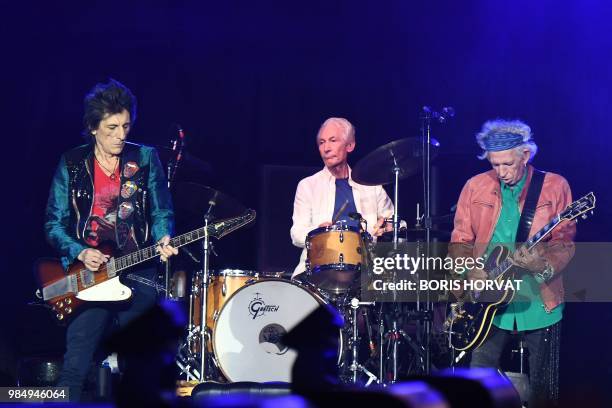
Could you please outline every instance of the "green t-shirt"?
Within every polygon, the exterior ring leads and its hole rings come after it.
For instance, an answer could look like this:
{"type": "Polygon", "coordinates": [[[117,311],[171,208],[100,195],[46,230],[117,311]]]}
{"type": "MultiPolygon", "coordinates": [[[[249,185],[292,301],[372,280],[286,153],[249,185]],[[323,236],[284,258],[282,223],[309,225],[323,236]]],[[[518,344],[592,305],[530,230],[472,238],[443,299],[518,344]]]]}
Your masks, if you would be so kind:
{"type": "MultiPolygon", "coordinates": [[[[522,283],[511,302],[505,308],[499,309],[493,321],[494,326],[507,330],[517,330],[521,331],[537,329],[547,327],[560,321],[562,317],[563,304],[549,312],[546,311],[540,294],[539,285],[533,275],[526,273],[521,276],[517,276],[517,279],[522,279],[522,283]]],[[[498,220],[486,252],[487,256],[496,245],[503,245],[514,251],[517,231],[520,218],[519,199],[527,178],[527,171],[522,178],[515,186],[510,187],[500,181],[501,187],[502,206],[498,220]]]]}

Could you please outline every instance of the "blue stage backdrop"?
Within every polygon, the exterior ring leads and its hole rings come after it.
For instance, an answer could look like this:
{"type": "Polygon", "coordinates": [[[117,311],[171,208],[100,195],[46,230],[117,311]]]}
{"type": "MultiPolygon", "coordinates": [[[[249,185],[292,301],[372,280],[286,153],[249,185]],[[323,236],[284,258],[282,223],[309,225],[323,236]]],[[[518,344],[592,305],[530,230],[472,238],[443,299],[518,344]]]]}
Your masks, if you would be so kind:
{"type": "MultiPolygon", "coordinates": [[[[424,105],[455,107],[456,117],[444,125],[434,125],[433,134],[442,144],[437,162],[437,214],[445,214],[455,202],[464,181],[488,165],[478,160],[474,136],[484,121],[493,118],[521,118],[531,125],[540,150],[534,165],[566,176],[576,197],[592,190],[599,196],[596,217],[579,226],[579,241],[609,241],[612,216],[610,185],[611,138],[610,134],[612,45],[610,5],[603,1],[446,1],[412,2],[311,1],[307,2],[255,1],[206,2],[187,1],[83,2],[63,9],[51,2],[24,2],[19,5],[2,2],[2,114],[4,149],[3,226],[2,309],[4,313],[0,356],[4,372],[19,355],[61,347],[62,331],[45,329],[28,336],[40,316],[24,306],[33,294],[32,262],[38,257],[53,255],[42,233],[43,211],[52,175],[61,153],[81,142],[82,97],[94,83],[114,78],[128,85],[138,98],[138,118],[129,138],[149,145],[167,145],[179,122],[187,132],[189,153],[211,164],[212,172],[183,174],[184,179],[214,187],[268,216],[252,229],[240,230],[219,242],[216,267],[259,268],[277,248],[289,248],[290,207],[266,212],[260,205],[273,205],[276,193],[290,206],[296,185],[268,183],[262,197],[267,166],[320,167],[321,163],[314,141],[319,124],[328,116],[344,116],[357,127],[357,149],[351,160],[353,164],[377,147],[392,140],[419,135],[419,109],[424,105]]],[[[612,376],[609,305],[568,306],[563,331],[562,382],[565,392],[605,383],[612,376]]],[[[422,193],[420,176],[403,181],[401,216],[411,222],[422,193]]]]}

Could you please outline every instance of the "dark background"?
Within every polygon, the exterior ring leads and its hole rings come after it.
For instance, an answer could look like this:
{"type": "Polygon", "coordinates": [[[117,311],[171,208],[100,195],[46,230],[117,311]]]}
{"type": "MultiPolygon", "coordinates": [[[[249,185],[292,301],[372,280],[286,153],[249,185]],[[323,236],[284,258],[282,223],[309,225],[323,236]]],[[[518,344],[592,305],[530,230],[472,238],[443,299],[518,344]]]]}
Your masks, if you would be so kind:
{"type": "MultiPolygon", "coordinates": [[[[296,181],[311,170],[296,168],[322,166],[313,140],[320,123],[329,116],[344,116],[357,127],[357,149],[350,159],[353,164],[376,147],[396,139],[419,135],[419,109],[424,105],[455,107],[457,115],[451,122],[432,128],[442,147],[436,163],[438,200],[435,212],[443,215],[455,202],[466,178],[487,168],[487,163],[478,161],[474,136],[484,121],[493,118],[521,118],[531,125],[540,150],[534,164],[539,168],[560,173],[568,179],[576,197],[595,190],[599,204],[594,218],[579,225],[579,241],[610,241],[611,214],[609,184],[612,145],[610,135],[612,36],[608,27],[612,12],[605,1],[446,1],[412,2],[311,1],[307,2],[257,1],[202,2],[182,1],[97,2],[60,7],[56,4],[2,2],[2,97],[3,163],[3,294],[2,370],[24,354],[60,349],[62,333],[26,306],[36,286],[30,270],[36,257],[53,254],[42,234],[43,211],[51,177],[61,152],[81,143],[82,96],[96,83],[112,77],[128,85],[139,99],[138,119],[129,138],[149,145],[166,145],[174,135],[173,123],[180,123],[187,133],[189,152],[211,164],[213,173],[184,172],[181,177],[217,188],[260,213],[255,227],[238,231],[221,241],[215,266],[273,270],[293,268],[300,251],[291,248],[288,230],[296,181]]],[[[576,394],[610,382],[612,375],[610,308],[607,304],[569,305],[564,322],[561,368],[563,392],[576,394]]],[[[419,175],[403,181],[400,214],[410,222],[423,192],[419,175]]]]}

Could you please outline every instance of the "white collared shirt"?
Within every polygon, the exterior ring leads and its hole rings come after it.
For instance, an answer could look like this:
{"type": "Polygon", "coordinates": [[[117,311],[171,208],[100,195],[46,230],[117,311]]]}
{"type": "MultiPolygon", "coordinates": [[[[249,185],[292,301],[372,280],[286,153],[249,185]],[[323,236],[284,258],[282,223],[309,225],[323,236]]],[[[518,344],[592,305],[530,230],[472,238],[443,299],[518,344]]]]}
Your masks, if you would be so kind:
{"type": "MultiPolygon", "coordinates": [[[[335,178],[325,166],[321,171],[303,179],[298,184],[294,200],[293,223],[290,232],[292,242],[295,246],[303,248],[299,263],[295,269],[292,278],[305,271],[306,250],[305,245],[307,234],[318,227],[322,223],[332,221],[334,209],[336,189],[335,178]]],[[[352,189],[356,209],[367,222],[367,230],[371,235],[379,217],[390,218],[393,213],[393,204],[382,186],[367,186],[359,184],[352,180],[350,166],[348,182],[352,189]]]]}

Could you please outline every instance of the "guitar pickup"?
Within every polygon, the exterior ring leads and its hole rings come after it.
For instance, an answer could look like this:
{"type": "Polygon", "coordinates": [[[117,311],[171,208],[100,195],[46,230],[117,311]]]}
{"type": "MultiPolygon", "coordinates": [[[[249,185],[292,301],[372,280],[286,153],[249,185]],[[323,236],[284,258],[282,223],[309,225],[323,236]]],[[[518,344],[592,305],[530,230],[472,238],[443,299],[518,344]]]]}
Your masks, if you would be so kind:
{"type": "Polygon", "coordinates": [[[83,287],[85,288],[91,286],[95,284],[95,280],[94,273],[87,269],[83,269],[85,270],[80,271],[81,282],[83,287]]]}

